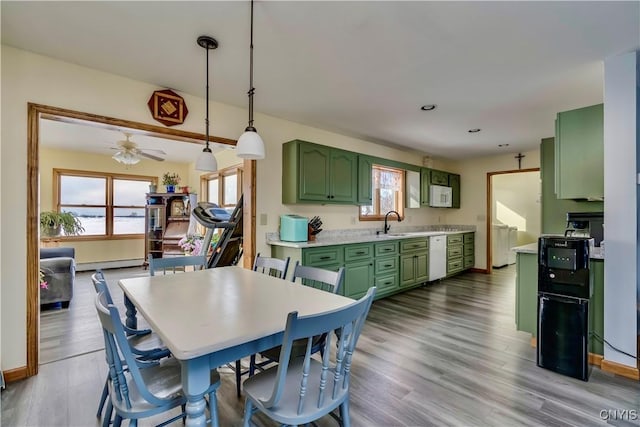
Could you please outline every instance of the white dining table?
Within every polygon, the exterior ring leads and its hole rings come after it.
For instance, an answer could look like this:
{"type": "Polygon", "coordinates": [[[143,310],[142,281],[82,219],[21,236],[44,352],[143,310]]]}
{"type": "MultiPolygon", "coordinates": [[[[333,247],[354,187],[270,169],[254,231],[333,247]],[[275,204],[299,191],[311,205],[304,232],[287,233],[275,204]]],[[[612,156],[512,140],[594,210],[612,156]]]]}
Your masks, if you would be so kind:
{"type": "MultiPolygon", "coordinates": [[[[354,302],[352,299],[280,279],[239,267],[220,267],[198,271],[148,277],[140,277],[120,280],[119,284],[126,296],[162,340],[182,366],[182,386],[188,400],[186,407],[186,426],[206,426],[204,393],[210,385],[210,370],[247,356],[281,344],[288,312],[297,311],[301,317],[344,307],[354,302]]],[[[135,310],[127,310],[128,321],[137,314],[135,310]]]]}

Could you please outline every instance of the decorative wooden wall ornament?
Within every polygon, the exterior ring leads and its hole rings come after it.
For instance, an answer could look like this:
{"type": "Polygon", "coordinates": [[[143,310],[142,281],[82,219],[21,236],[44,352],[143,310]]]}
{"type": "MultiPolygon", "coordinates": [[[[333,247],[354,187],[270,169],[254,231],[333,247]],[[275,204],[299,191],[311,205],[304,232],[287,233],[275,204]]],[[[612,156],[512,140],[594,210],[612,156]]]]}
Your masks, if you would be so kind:
{"type": "Polygon", "coordinates": [[[163,90],[154,91],[148,102],[148,105],[153,118],[159,122],[167,126],[172,126],[183,123],[188,113],[187,107],[183,98],[171,90],[167,89],[163,90]]]}

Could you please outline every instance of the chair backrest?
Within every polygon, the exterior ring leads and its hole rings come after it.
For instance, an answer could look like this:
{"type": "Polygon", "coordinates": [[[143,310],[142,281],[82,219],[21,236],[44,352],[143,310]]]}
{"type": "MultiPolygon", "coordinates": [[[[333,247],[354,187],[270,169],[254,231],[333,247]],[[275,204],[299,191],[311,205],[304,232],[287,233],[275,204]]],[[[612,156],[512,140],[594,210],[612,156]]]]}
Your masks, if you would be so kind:
{"type": "Polygon", "coordinates": [[[336,294],[338,293],[344,279],[345,268],[341,267],[337,272],[316,267],[306,266],[300,265],[297,260],[293,272],[292,282],[295,282],[297,278],[300,278],[303,285],[312,287],[336,294]]]}
{"type": "Polygon", "coordinates": [[[154,276],[157,271],[161,271],[163,274],[180,272],[185,270],[186,267],[193,267],[194,270],[200,270],[206,268],[207,259],[205,255],[200,255],[180,256],[161,258],[154,258],[149,254],[148,259],[149,272],[151,276],[154,276]]]}
{"type": "Polygon", "coordinates": [[[99,268],[91,277],[92,282],[95,290],[98,295],[102,291],[105,295],[105,299],[106,297],[107,304],[113,304],[113,300],[111,295],[103,273],[99,268]]]}
{"type": "Polygon", "coordinates": [[[283,260],[277,258],[263,257],[258,253],[255,258],[253,266],[253,270],[276,277],[283,279],[285,278],[287,273],[290,257],[283,260]]]}
{"type": "Polygon", "coordinates": [[[325,408],[329,411],[336,407],[335,402],[343,400],[348,393],[352,359],[356,344],[375,294],[375,287],[371,287],[365,296],[346,307],[317,315],[298,317],[297,311],[288,314],[279,360],[290,360],[294,340],[307,339],[306,356],[287,363],[279,363],[275,384],[271,396],[262,402],[266,408],[276,407],[283,394],[286,384],[288,370],[293,366],[302,366],[299,380],[298,401],[298,415],[302,414],[304,408],[315,405],[314,412],[325,408]],[[321,369],[311,370],[311,350],[314,337],[327,332],[327,338],[324,344],[321,369]],[[336,330],[338,338],[335,354],[331,355],[332,336],[329,332],[336,330]],[[318,401],[306,403],[306,396],[313,396],[318,401]],[[318,386],[317,393],[307,388],[318,386]],[[310,372],[320,378],[309,378],[310,372]]]}

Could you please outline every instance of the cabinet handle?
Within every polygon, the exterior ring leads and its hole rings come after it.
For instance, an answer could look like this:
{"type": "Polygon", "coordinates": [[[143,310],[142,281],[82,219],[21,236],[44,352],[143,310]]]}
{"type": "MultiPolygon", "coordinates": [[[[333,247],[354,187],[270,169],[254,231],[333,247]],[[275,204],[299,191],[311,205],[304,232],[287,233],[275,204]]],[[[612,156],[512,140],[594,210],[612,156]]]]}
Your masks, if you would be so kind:
{"type": "Polygon", "coordinates": [[[327,195],[327,198],[329,199],[332,197],[329,195],[327,195]]]}
{"type": "Polygon", "coordinates": [[[392,284],[392,282],[388,281],[383,284],[388,285],[392,284]]]}
{"type": "Polygon", "coordinates": [[[366,251],[359,251],[355,254],[360,255],[366,254],[366,251]]]}
{"type": "Polygon", "coordinates": [[[393,250],[390,248],[386,248],[382,250],[385,252],[388,252],[393,250]]]}
{"type": "Polygon", "coordinates": [[[326,260],[332,258],[329,256],[323,256],[319,258],[322,260],[326,260]]]}
{"type": "Polygon", "coordinates": [[[393,265],[391,264],[385,264],[384,267],[390,267],[393,265]]]}

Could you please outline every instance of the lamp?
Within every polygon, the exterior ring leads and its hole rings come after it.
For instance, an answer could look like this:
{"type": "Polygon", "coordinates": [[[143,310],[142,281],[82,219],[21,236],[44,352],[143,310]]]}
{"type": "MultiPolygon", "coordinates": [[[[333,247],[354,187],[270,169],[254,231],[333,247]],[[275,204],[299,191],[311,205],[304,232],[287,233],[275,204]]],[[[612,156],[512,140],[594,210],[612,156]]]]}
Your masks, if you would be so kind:
{"type": "Polygon", "coordinates": [[[253,125],[253,97],[256,89],[253,86],[253,0],[251,0],[250,42],[250,88],[248,92],[249,102],[249,116],[248,125],[236,144],[236,153],[238,157],[252,160],[265,158],[265,153],[264,142],[253,125]]]}
{"type": "Polygon", "coordinates": [[[122,151],[118,151],[111,157],[119,162],[128,166],[136,164],[140,162],[140,158],[136,155],[127,150],[122,151]]]}
{"type": "Polygon", "coordinates": [[[203,35],[198,37],[197,44],[206,50],[206,116],[205,120],[206,128],[206,145],[202,152],[198,157],[196,162],[195,169],[199,171],[203,171],[212,172],[218,169],[216,160],[209,146],[209,51],[218,48],[218,42],[212,37],[203,35]]]}

